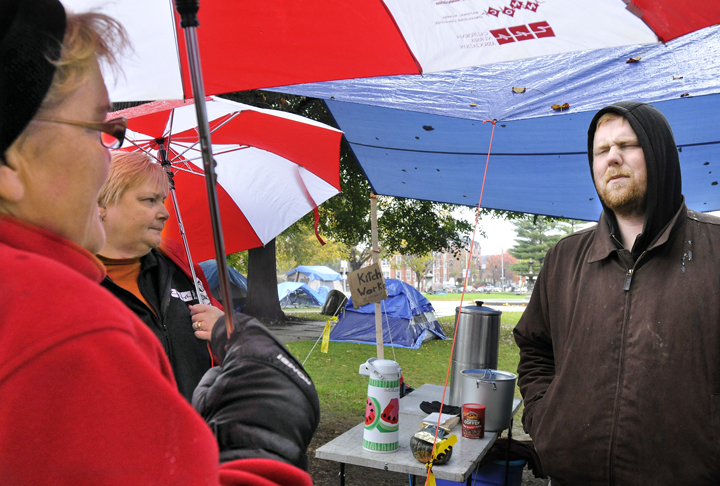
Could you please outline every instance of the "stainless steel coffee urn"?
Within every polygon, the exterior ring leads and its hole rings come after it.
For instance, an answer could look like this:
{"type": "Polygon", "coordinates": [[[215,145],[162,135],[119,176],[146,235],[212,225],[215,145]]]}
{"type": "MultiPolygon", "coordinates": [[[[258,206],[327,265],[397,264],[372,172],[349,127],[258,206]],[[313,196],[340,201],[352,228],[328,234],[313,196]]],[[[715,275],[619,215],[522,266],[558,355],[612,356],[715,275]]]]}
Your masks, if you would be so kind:
{"type": "Polygon", "coordinates": [[[456,309],[456,321],[458,326],[455,346],[452,358],[450,384],[449,404],[455,406],[462,406],[462,386],[463,382],[462,371],[468,369],[497,369],[501,312],[483,306],[483,301],[476,301],[476,305],[471,305],[456,309]]]}

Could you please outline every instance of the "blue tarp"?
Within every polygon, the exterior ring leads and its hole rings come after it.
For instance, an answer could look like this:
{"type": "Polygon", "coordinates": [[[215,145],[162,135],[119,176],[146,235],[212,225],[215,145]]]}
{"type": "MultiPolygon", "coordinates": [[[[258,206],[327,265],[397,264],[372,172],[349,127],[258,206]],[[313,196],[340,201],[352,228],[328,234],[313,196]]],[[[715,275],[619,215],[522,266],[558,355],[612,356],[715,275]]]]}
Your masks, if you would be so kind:
{"type": "Polygon", "coordinates": [[[278,285],[278,297],[282,308],[289,307],[321,307],[326,299],[320,295],[306,284],[298,282],[283,282],[278,285]]]}
{"type": "Polygon", "coordinates": [[[554,55],[421,76],[397,76],[278,87],[277,91],[323,98],[358,159],[375,193],[473,206],[478,205],[493,125],[483,121],[497,119],[482,203],[482,207],[595,221],[602,209],[590,177],[586,141],[589,122],[597,110],[615,101],[628,100],[651,102],[667,116],[676,138],[682,171],[683,189],[688,207],[701,211],[720,210],[720,165],[720,82],[720,26],[705,28],[664,44],[622,47],[554,55]],[[550,107],[567,103],[570,107],[557,112],[550,107]],[[524,93],[513,92],[513,87],[526,88],[524,93]],[[640,62],[625,63],[639,55],[640,62]]]}
{"type": "MultiPolygon", "coordinates": [[[[418,291],[406,283],[396,279],[385,279],[388,294],[388,298],[381,303],[383,327],[383,345],[418,349],[429,332],[442,339],[447,339],[434,314],[434,309],[429,301],[418,291]]],[[[365,343],[376,344],[375,317],[375,304],[368,304],[357,309],[353,308],[352,299],[345,305],[345,311],[331,332],[330,337],[332,341],[365,343]]]]}
{"type": "MultiPolygon", "coordinates": [[[[501,122],[551,116],[564,116],[585,111],[596,111],[606,105],[622,99],[650,102],[678,99],[687,92],[692,97],[720,93],[717,77],[720,70],[720,25],[696,31],[667,43],[609,48],[552,55],[417,76],[394,76],[363,78],[279,87],[272,90],[344,102],[356,103],[478,121],[497,119],[501,122]],[[561,112],[550,108],[553,103],[562,104],[568,102],[570,108],[561,112]],[[525,87],[525,93],[514,93],[511,87],[525,87]],[[629,58],[641,57],[638,63],[625,63],[629,58]]],[[[423,135],[423,130],[414,135],[423,135]]],[[[482,145],[487,149],[487,140],[482,145]]]]}
{"type": "Polygon", "coordinates": [[[311,280],[332,281],[336,280],[343,281],[342,276],[337,272],[326,266],[311,266],[301,265],[286,273],[286,277],[297,272],[306,275],[311,280]]]}
{"type": "MultiPolygon", "coordinates": [[[[208,260],[199,263],[211,288],[212,289],[219,287],[219,281],[217,269],[217,262],[214,260],[208,260]]],[[[246,292],[247,292],[247,278],[232,267],[228,267],[229,276],[230,282],[246,292]]]]}

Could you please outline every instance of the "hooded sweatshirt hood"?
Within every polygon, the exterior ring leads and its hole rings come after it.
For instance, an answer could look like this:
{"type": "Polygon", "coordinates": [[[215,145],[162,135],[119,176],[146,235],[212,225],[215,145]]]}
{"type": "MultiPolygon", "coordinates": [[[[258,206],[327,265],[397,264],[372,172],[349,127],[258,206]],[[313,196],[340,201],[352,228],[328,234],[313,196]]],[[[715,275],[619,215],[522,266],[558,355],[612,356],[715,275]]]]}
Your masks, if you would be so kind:
{"type": "MultiPolygon", "coordinates": [[[[637,136],[645,158],[647,174],[647,197],[645,219],[642,232],[636,239],[631,251],[634,260],[647,249],[672,219],[682,205],[681,174],[677,146],[669,123],[663,114],[651,105],[644,103],[624,101],[607,106],[596,113],[591,122],[588,132],[588,154],[591,174],[594,182],[593,159],[593,143],[598,119],[606,113],[615,113],[625,118],[637,136]]],[[[614,213],[601,200],[604,211],[611,226],[611,234],[615,234],[618,230],[617,220],[614,213]]]]}

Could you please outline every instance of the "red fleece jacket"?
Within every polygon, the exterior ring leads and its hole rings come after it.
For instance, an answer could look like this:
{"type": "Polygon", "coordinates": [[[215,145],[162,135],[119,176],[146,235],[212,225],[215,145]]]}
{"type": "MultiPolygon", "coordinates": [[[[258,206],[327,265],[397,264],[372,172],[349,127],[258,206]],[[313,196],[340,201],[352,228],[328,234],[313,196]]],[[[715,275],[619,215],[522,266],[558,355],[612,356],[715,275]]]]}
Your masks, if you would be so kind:
{"type": "Polygon", "coordinates": [[[12,218],[0,216],[0,403],[0,482],[4,485],[205,485],[312,485],[308,473],[287,464],[270,460],[238,460],[219,465],[216,439],[204,421],[178,393],[163,349],[150,330],[131,312],[99,284],[105,273],[99,261],[85,250],[63,238],[12,218]]]}

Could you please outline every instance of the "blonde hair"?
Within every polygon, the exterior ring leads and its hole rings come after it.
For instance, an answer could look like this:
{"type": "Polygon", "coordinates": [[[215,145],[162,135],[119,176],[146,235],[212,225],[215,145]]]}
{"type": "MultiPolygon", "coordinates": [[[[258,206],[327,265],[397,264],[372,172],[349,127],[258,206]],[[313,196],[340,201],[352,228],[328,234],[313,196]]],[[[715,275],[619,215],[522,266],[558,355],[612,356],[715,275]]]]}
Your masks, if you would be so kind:
{"type": "Polygon", "coordinates": [[[147,182],[151,183],[165,195],[169,190],[169,180],[165,170],[148,155],[141,152],[129,152],[113,151],[108,179],[101,189],[98,198],[99,206],[105,208],[118,204],[125,192],[147,182]]]}
{"type": "Polygon", "coordinates": [[[60,103],[65,97],[79,86],[96,60],[103,59],[114,69],[119,69],[116,55],[129,45],[126,32],[119,22],[104,14],[93,12],[78,14],[67,12],[67,19],[66,28],[59,60],[51,62],[57,67],[53,79],[52,84],[41,105],[40,111],[47,110],[60,103]]]}
{"type": "Polygon", "coordinates": [[[607,112],[602,115],[598,120],[596,124],[596,131],[603,125],[613,120],[618,119],[626,120],[623,116],[614,112],[607,112]]]}

